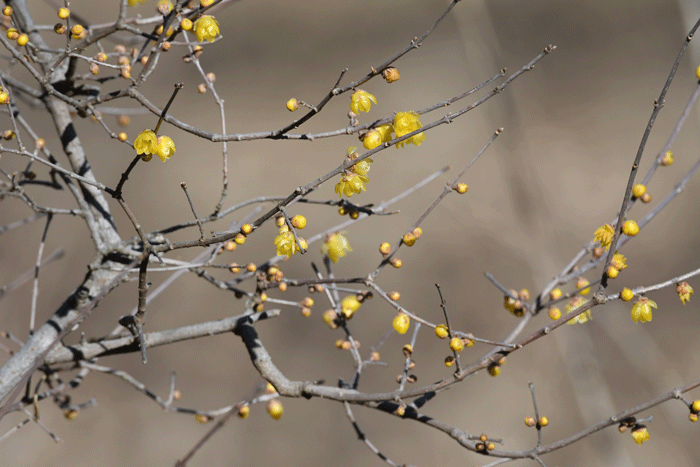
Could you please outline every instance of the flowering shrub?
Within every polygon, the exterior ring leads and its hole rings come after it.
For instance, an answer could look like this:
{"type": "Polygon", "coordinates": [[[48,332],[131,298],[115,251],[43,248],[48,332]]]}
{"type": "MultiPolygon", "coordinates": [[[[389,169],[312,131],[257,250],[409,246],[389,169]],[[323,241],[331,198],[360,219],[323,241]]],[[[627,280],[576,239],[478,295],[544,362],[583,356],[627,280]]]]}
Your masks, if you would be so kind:
{"type": "MultiPolygon", "coordinates": [[[[347,463],[461,465],[465,462],[492,465],[517,460],[555,464],[558,450],[571,462],[589,466],[591,459],[570,452],[598,452],[603,435],[607,445],[670,456],[663,446],[685,446],[689,466],[697,448],[669,425],[698,421],[697,370],[692,359],[669,358],[695,354],[695,343],[676,336],[696,333],[691,323],[660,333],[672,321],[696,323],[692,284],[700,271],[668,258],[678,248],[692,262],[696,248],[678,239],[678,223],[658,214],[692,187],[696,166],[676,138],[689,112],[684,109],[668,143],[652,154],[646,133],[636,153],[605,157],[606,164],[586,163],[585,169],[560,166],[560,154],[544,136],[564,142],[551,126],[559,123],[536,112],[517,114],[537,126],[538,160],[524,157],[528,132],[481,131],[464,115],[485,105],[520,112],[520,107],[498,104],[500,96],[524,96],[519,82],[555,72],[548,57],[556,46],[543,44],[500,71],[479,63],[480,81],[442,64],[433,34],[446,18],[463,28],[455,13],[470,7],[456,0],[423,35],[401,31],[402,48],[385,52],[395,33],[384,30],[396,15],[379,14],[382,4],[351,14],[348,45],[340,53],[303,18],[268,5],[241,5],[230,0],[114,2],[97,13],[75,2],[37,14],[46,4],[12,0],[3,9],[5,64],[1,70],[0,230],[4,256],[0,289],[5,311],[0,346],[5,355],[0,372],[0,442],[10,443],[3,460],[9,464],[59,465],[87,460],[90,446],[114,448],[119,464],[208,462],[203,457],[250,459],[259,464],[299,464],[312,455],[315,463],[343,465],[340,430],[359,435],[364,444],[351,440],[370,460],[353,455],[347,463]],[[349,67],[331,84],[305,48],[290,45],[301,36],[323,44],[325,59],[361,61],[365,69],[349,67]],[[410,425],[437,433],[434,450],[402,431],[410,425]],[[683,405],[683,418],[669,410],[661,424],[653,419],[662,403],[683,405]],[[212,440],[227,422],[237,433],[216,449],[212,440]],[[269,17],[272,24],[262,45],[248,35],[269,17]],[[658,376],[672,373],[649,368],[651,360],[678,367],[672,382],[658,376]],[[251,27],[235,8],[266,9],[251,27]],[[571,194],[581,197],[586,207],[556,202],[571,194]],[[604,397],[605,375],[616,384],[615,397],[604,397]],[[61,436],[70,453],[43,441],[61,436]],[[258,70],[261,59],[275,58],[273,69],[258,70]],[[100,434],[107,425],[118,427],[118,438],[100,434]],[[595,180],[596,192],[581,189],[584,180],[595,180]],[[340,413],[349,419],[344,429],[333,419],[340,413]],[[536,173],[552,170],[542,187],[536,173]],[[328,460],[315,458],[319,449],[328,449],[328,460]],[[648,227],[651,222],[666,230],[662,236],[648,227]],[[155,155],[168,164],[145,164],[155,155]],[[441,81],[425,77],[434,67],[441,81]],[[254,86],[243,88],[254,69],[254,86]]],[[[697,71],[674,66],[668,81],[697,87],[697,71]]],[[[650,130],[663,107],[679,100],[664,86],[650,117],[650,130]]],[[[605,151],[605,141],[585,128],[586,152],[605,151]]],[[[341,33],[344,7],[333,6],[333,29],[341,33]]],[[[553,85],[541,90],[571,108],[553,85]]],[[[681,219],[692,227],[696,210],[685,209],[681,219]]],[[[612,129],[621,119],[605,118],[612,129]]]]}

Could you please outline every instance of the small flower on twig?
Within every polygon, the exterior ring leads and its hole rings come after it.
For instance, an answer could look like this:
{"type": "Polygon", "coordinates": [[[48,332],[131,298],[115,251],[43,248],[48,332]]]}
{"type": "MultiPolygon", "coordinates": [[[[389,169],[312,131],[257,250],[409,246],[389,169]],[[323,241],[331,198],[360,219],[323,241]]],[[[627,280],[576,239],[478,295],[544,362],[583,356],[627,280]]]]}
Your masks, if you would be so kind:
{"type": "Polygon", "coordinates": [[[352,250],[346,237],[341,233],[335,233],[328,236],[321,250],[323,254],[327,254],[334,263],[337,263],[338,259],[345,256],[347,252],[351,252],[352,250]]]}
{"type": "MultiPolygon", "coordinates": [[[[581,297],[577,297],[572,300],[565,306],[565,310],[567,314],[571,313],[575,311],[589,301],[581,297]]],[[[575,324],[577,323],[582,324],[592,319],[591,310],[589,309],[568,321],[567,324],[575,324]]]]}
{"type": "Polygon", "coordinates": [[[632,319],[636,322],[650,322],[652,319],[652,312],[651,308],[657,308],[656,302],[645,297],[641,297],[633,306],[631,311],[631,315],[632,319]]]}
{"type": "MultiPolygon", "coordinates": [[[[393,123],[393,127],[397,138],[422,128],[422,126],[417,113],[408,111],[410,112],[398,112],[394,118],[393,123]]],[[[421,132],[397,144],[397,148],[403,147],[405,143],[411,143],[419,146],[425,140],[425,136],[423,132],[421,132]]]]}
{"type": "Polygon", "coordinates": [[[369,112],[372,103],[377,104],[375,96],[363,90],[358,90],[353,93],[351,100],[351,111],[357,114],[360,112],[369,112]]]}
{"type": "Polygon", "coordinates": [[[400,334],[404,334],[407,332],[410,325],[410,317],[404,313],[399,313],[394,319],[392,324],[395,330],[400,334]]]}
{"type": "Polygon", "coordinates": [[[279,256],[287,256],[288,258],[297,252],[308,248],[308,243],[300,237],[298,245],[293,234],[285,224],[279,230],[278,235],[274,240],[276,247],[276,254],[279,256]]]}
{"type": "Polygon", "coordinates": [[[676,290],[678,294],[680,299],[684,305],[690,300],[690,296],[694,293],[693,289],[688,283],[684,281],[685,282],[677,283],[676,290]]]}
{"type": "Polygon", "coordinates": [[[594,241],[599,241],[602,247],[604,247],[607,251],[610,247],[614,234],[614,229],[612,225],[607,223],[597,229],[594,234],[594,241]]]}
{"type": "Polygon", "coordinates": [[[627,220],[623,225],[623,227],[622,232],[629,237],[635,236],[639,233],[640,229],[636,222],[633,220],[627,220]]]}
{"type": "Polygon", "coordinates": [[[650,435],[645,425],[638,425],[632,432],[632,436],[635,442],[639,445],[646,441],[650,439],[650,435]]]}
{"type": "Polygon", "coordinates": [[[219,24],[212,15],[203,15],[194,23],[193,30],[199,42],[206,40],[213,43],[215,39],[220,33],[219,24]]]}
{"type": "Polygon", "coordinates": [[[341,302],[341,313],[346,319],[350,319],[354,314],[360,307],[361,303],[355,295],[351,295],[344,298],[341,302]]]}

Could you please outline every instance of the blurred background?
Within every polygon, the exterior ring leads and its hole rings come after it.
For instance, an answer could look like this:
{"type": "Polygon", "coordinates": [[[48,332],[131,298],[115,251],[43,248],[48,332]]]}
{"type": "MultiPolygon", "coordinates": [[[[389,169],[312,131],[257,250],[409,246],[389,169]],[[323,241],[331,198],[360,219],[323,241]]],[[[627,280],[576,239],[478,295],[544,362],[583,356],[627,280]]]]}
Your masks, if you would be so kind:
{"type": "MultiPolygon", "coordinates": [[[[629,171],[651,111],[687,33],[700,14],[699,3],[664,0],[496,1],[461,1],[420,48],[396,62],[402,79],[390,85],[378,78],[362,86],[379,100],[359,121],[363,124],[399,111],[420,109],[471,89],[506,66],[511,74],[551,43],[558,48],[492,100],[453,122],[428,132],[422,145],[384,151],[374,157],[368,190],[350,201],[377,204],[397,195],[447,164],[452,170],[394,206],[399,215],[371,217],[346,229],[353,251],[335,266],[336,277],[363,277],[381,261],[377,248],[382,241],[395,243],[499,126],[506,130],[464,177],[470,192],[445,198],[422,226],[424,234],[414,247],[400,250],[403,268],[383,271],[378,282],[384,290],[401,292],[400,304],[431,321],[443,322],[435,282],[442,286],[454,327],[487,339],[502,340],[518,321],[502,308],[503,295],[483,277],[487,270],[507,287],[538,292],[620,208],[629,171]]],[[[510,356],[497,379],[483,371],[435,398],[421,411],[468,432],[506,440],[503,449],[524,450],[536,444],[536,432],[522,423],[533,412],[527,382],[535,383],[540,413],[550,418],[542,442],[550,443],[695,379],[700,373],[697,300],[682,306],[672,287],[649,295],[659,305],[650,324],[635,324],[629,316],[630,305],[617,302],[594,309],[592,323],[566,327],[510,356]]],[[[216,87],[225,104],[228,134],[279,129],[304,112],[288,113],[284,103],[292,97],[316,104],[329,91],[343,68],[350,68],[341,85],[360,78],[428,29],[449,4],[443,0],[241,1],[215,13],[224,39],[206,48],[201,60],[205,71],[216,73],[216,87]]],[[[98,404],[70,422],[48,402],[41,404],[41,420],[64,441],[57,445],[33,423],[0,444],[5,464],[18,466],[173,465],[212,425],[198,425],[191,416],[169,413],[121,380],[93,373],[71,396],[76,404],[95,396],[98,404]]],[[[382,461],[359,441],[340,403],[284,399],[285,417],[272,421],[263,405],[253,406],[249,420],[231,420],[188,465],[383,465],[382,461]]],[[[99,364],[125,370],[162,397],[167,397],[170,372],[176,372],[181,406],[210,410],[238,402],[260,381],[239,338],[223,335],[149,350],[146,367],[136,354],[100,359],[99,364]]],[[[186,182],[200,216],[210,213],[220,196],[221,147],[165,125],[161,131],[177,141],[177,154],[167,163],[140,164],[127,182],[125,198],[147,232],[192,219],[179,183],[186,182]]],[[[340,165],[349,146],[362,146],[354,135],[313,141],[254,141],[229,144],[230,191],[225,207],[262,195],[284,195],[340,165]]],[[[690,423],[683,403],[670,402],[649,411],[651,440],[641,447],[612,427],[543,458],[548,466],[698,465],[698,426],[690,423]]],[[[664,281],[699,267],[698,182],[692,179],[682,194],[622,250],[630,266],[611,283],[610,292],[664,281]]],[[[311,318],[303,318],[297,308],[282,308],[282,316],[256,326],[279,368],[292,380],[336,380],[354,375],[351,355],[333,346],[342,333],[329,330],[320,317],[329,303],[318,294],[311,318]]],[[[446,435],[418,423],[355,406],[355,416],[366,436],[397,464],[457,466],[486,464],[493,460],[466,451],[446,435]]],[[[63,246],[67,256],[42,270],[37,321],[43,323],[82,279],[96,251],[81,220],[63,216],[53,220],[44,254],[63,246]]],[[[154,331],[240,314],[245,303],[195,277],[184,276],[147,308],[147,329],[154,331]]],[[[202,78],[177,48],[165,55],[140,91],[162,107],[176,82],[187,83],[170,110],[178,119],[212,132],[221,132],[219,113],[210,95],[195,92],[202,78]]],[[[642,177],[669,136],[697,82],[694,70],[700,62],[700,44],[691,42],[649,141],[639,173],[642,177]]],[[[653,203],[635,206],[629,217],[639,220],[678,183],[698,157],[698,116],[694,109],[673,147],[675,164],[659,170],[648,187],[653,203]]],[[[101,126],[78,118],[76,125],[98,180],[113,187],[134,155],[129,147],[107,137],[101,126]]],[[[0,239],[0,284],[6,284],[34,266],[43,220],[3,233],[0,239]]],[[[137,285],[132,280],[105,298],[81,328],[88,337],[105,335],[136,305],[137,285]]],[[[349,322],[364,355],[390,329],[395,310],[375,297],[349,322]]],[[[401,348],[411,338],[393,333],[379,351],[388,367],[372,366],[362,374],[361,391],[392,391],[403,364],[401,348]]],[[[417,384],[428,384],[450,374],[442,363],[448,347],[425,328],[415,346],[417,384]]],[[[32,294],[30,282],[1,300],[0,327],[25,340],[32,294]]],[[[274,225],[268,224],[220,262],[262,262],[273,254],[274,225]]],[[[349,95],[335,99],[302,131],[316,133],[346,127],[349,95]]],[[[344,221],[335,208],[296,204],[289,211],[308,217],[307,237],[344,221]]],[[[117,1],[73,0],[70,9],[98,24],[116,19],[117,1]]],[[[306,255],[293,257],[281,266],[287,278],[311,278],[311,261],[322,264],[318,243],[306,255]]],[[[25,111],[57,156],[61,148],[50,121],[36,108],[25,111]]],[[[34,188],[36,200],[46,205],[74,207],[69,194],[34,188]]],[[[16,200],[4,200],[0,226],[32,214],[16,200]]],[[[476,100],[482,93],[420,118],[425,125],[476,100]]],[[[31,2],[38,22],[54,24],[55,11],[42,2],[31,2]]],[[[132,116],[128,139],[155,123],[155,116],[132,116]]],[[[111,207],[124,239],[133,235],[133,228],[115,203],[111,207]]],[[[489,347],[478,344],[462,353],[462,363],[477,360],[489,347]]],[[[0,164],[9,173],[27,164],[6,153],[0,164]]],[[[313,199],[336,199],[333,180],[314,193],[313,199]]],[[[221,230],[250,211],[205,227],[205,231],[221,230]]],[[[274,297],[300,301],[308,292],[291,289],[274,297]]],[[[171,241],[198,238],[196,227],[170,236],[171,241]]],[[[15,413],[2,421],[3,434],[25,417],[15,413]]],[[[155,0],[133,10],[145,17],[154,15],[155,0]]],[[[524,331],[531,332],[550,320],[543,312],[524,331]]],[[[178,250],[169,257],[190,260],[200,251],[178,250]]],[[[156,271],[148,277],[155,287],[170,275],[156,271]]],[[[111,129],[121,132],[114,116],[104,116],[111,129]]],[[[136,108],[136,103],[123,100],[112,104],[136,108]]],[[[72,344],[81,337],[75,332],[65,340],[72,344]]]]}

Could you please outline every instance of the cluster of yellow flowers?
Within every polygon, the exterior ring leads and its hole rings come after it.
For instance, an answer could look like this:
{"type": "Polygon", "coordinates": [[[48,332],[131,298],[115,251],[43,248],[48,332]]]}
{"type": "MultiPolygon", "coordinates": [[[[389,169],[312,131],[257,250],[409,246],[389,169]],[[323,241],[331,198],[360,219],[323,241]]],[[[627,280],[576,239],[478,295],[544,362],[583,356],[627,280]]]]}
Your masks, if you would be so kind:
{"type": "MultiPolygon", "coordinates": [[[[370,164],[374,162],[370,157],[346,169],[343,173],[340,180],[335,187],[335,192],[342,196],[344,194],[348,197],[366,190],[365,184],[369,182],[367,174],[370,169],[370,164]]],[[[354,160],[360,156],[356,151],[356,147],[350,147],[347,151],[347,155],[346,160],[354,160]]]]}
{"type": "MultiPolygon", "coordinates": [[[[391,141],[394,137],[391,133],[395,133],[395,138],[399,138],[423,127],[417,113],[410,111],[408,112],[397,112],[393,120],[392,124],[385,124],[375,128],[366,133],[363,139],[363,146],[368,149],[373,149],[384,143],[391,141]]],[[[403,141],[396,144],[397,148],[403,147],[405,143],[411,143],[419,146],[425,139],[424,133],[420,132],[403,141]]]]}
{"type": "Polygon", "coordinates": [[[134,147],[138,155],[142,155],[142,160],[147,162],[151,160],[153,154],[157,155],[163,162],[169,159],[176,151],[175,145],[172,139],[166,136],[157,136],[155,132],[151,130],[144,130],[139,134],[134,142],[134,147]]]}
{"type": "MultiPolygon", "coordinates": [[[[288,226],[284,222],[284,218],[279,218],[282,219],[282,224],[279,228],[278,235],[274,240],[277,255],[289,257],[293,255],[298,251],[305,250],[308,248],[308,244],[305,239],[299,237],[299,243],[295,240],[294,234],[290,231],[288,226]]],[[[306,225],[306,217],[299,215],[292,217],[291,224],[298,229],[303,229],[306,225]]]]}
{"type": "MultiPolygon", "coordinates": [[[[393,139],[392,132],[398,138],[422,128],[417,112],[408,112],[397,112],[393,120],[392,124],[385,124],[370,130],[362,137],[364,147],[371,150],[393,139]]],[[[372,103],[377,104],[375,96],[361,89],[354,92],[351,98],[351,111],[356,114],[360,112],[368,112],[371,108],[372,103]]],[[[396,145],[397,148],[403,147],[405,143],[411,143],[419,146],[425,139],[425,134],[421,132],[396,145]]]]}

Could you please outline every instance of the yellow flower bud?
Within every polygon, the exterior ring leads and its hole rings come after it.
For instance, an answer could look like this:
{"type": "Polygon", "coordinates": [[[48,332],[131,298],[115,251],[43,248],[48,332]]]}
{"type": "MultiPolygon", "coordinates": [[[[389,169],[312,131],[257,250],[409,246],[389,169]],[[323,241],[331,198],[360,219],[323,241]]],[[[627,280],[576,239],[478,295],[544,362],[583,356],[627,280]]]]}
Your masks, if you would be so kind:
{"type": "Polygon", "coordinates": [[[634,294],[632,290],[628,288],[623,288],[623,289],[620,294],[620,298],[624,301],[630,301],[634,298],[634,294]]]}
{"type": "Polygon", "coordinates": [[[250,413],[250,406],[246,404],[246,405],[241,406],[238,411],[238,417],[242,419],[247,419],[250,413]]]}
{"type": "Polygon", "coordinates": [[[284,409],[280,401],[276,399],[273,399],[268,402],[267,406],[267,410],[269,414],[273,419],[278,420],[283,416],[284,409]]]}
{"type": "MultiPolygon", "coordinates": [[[[590,283],[587,279],[583,278],[578,278],[576,284],[576,289],[580,289],[590,284],[590,283]]],[[[586,288],[578,292],[582,295],[586,295],[590,292],[590,288],[586,288]]]]}
{"type": "Polygon", "coordinates": [[[440,339],[444,339],[448,337],[449,333],[447,326],[443,324],[441,324],[436,326],[435,331],[436,336],[440,338],[440,339]]]}
{"type": "Polygon", "coordinates": [[[455,352],[460,353],[464,348],[464,343],[462,339],[457,337],[453,337],[450,341],[449,345],[451,350],[455,352]]]}
{"type": "Polygon", "coordinates": [[[410,324],[410,320],[409,316],[404,313],[399,313],[394,319],[392,324],[395,330],[400,334],[404,334],[408,331],[410,324]]]}
{"type": "Polygon", "coordinates": [[[630,237],[634,236],[638,234],[640,229],[636,222],[633,220],[627,220],[623,225],[623,233],[629,237],[630,237]]]}
{"type": "Polygon", "coordinates": [[[403,243],[409,247],[414,245],[416,241],[416,236],[411,232],[407,233],[403,236],[403,243]]]}
{"type": "Polygon", "coordinates": [[[382,76],[386,81],[388,83],[392,83],[400,79],[400,75],[397,69],[393,67],[391,67],[382,71],[382,76]]]}
{"type": "Polygon", "coordinates": [[[556,307],[553,307],[549,309],[549,315],[550,319],[555,320],[559,319],[561,317],[561,313],[560,309],[556,307]]]}
{"type": "Polygon", "coordinates": [[[57,14],[60,19],[66,19],[69,17],[70,13],[69,9],[64,7],[61,8],[60,7],[57,13],[57,14]]]}
{"type": "Polygon", "coordinates": [[[291,223],[294,228],[299,229],[304,229],[307,223],[307,221],[305,217],[301,215],[296,215],[291,219],[291,223]]]}
{"type": "Polygon", "coordinates": [[[373,129],[366,133],[362,141],[364,147],[369,150],[373,149],[377,147],[382,143],[382,139],[380,134],[377,130],[373,129]]]}
{"type": "Polygon", "coordinates": [[[563,293],[562,293],[561,289],[557,288],[555,289],[554,289],[549,293],[550,301],[553,301],[558,299],[562,297],[563,293]]]}
{"type": "Polygon", "coordinates": [[[633,186],[632,192],[634,197],[636,198],[640,198],[645,194],[647,190],[645,185],[641,184],[637,184],[633,186]]]}
{"type": "Polygon", "coordinates": [[[293,98],[287,101],[286,106],[287,109],[292,112],[296,111],[299,107],[299,104],[297,100],[293,98]]]}
{"type": "Polygon", "coordinates": [[[690,300],[690,296],[694,293],[693,289],[688,283],[684,281],[685,282],[678,283],[676,287],[676,292],[678,293],[679,297],[683,304],[690,300]]]}
{"type": "Polygon", "coordinates": [[[696,412],[700,412],[700,399],[696,400],[695,399],[691,405],[692,410],[696,412]]]}
{"type": "Polygon", "coordinates": [[[71,34],[74,39],[79,39],[82,34],[84,31],[83,25],[77,24],[71,28],[71,34]]]}
{"type": "Polygon", "coordinates": [[[391,250],[391,245],[387,242],[385,242],[381,244],[379,248],[380,253],[385,256],[389,254],[391,250]]]}
{"type": "Polygon", "coordinates": [[[674,160],[673,153],[669,150],[668,149],[661,157],[659,161],[659,165],[664,166],[671,166],[674,160]]]}

